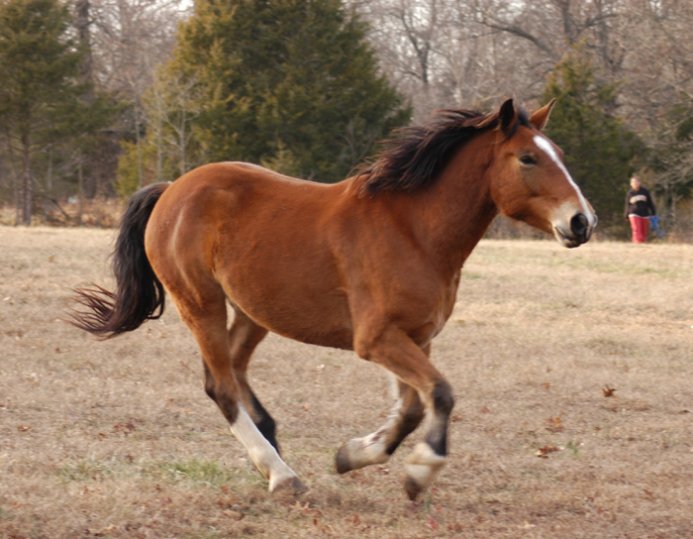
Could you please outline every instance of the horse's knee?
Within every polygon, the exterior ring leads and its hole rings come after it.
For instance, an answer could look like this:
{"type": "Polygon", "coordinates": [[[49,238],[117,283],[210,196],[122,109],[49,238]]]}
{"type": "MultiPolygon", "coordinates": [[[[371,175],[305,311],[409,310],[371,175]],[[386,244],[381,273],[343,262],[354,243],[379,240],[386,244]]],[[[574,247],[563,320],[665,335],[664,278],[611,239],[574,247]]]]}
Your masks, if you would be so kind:
{"type": "Polygon", "coordinates": [[[378,350],[382,345],[386,333],[386,328],[381,324],[373,324],[366,327],[362,327],[358,328],[354,335],[353,344],[354,352],[363,359],[370,360],[376,355],[378,350]]]}
{"type": "Polygon", "coordinates": [[[361,359],[371,360],[372,342],[370,339],[361,336],[354,339],[353,346],[354,351],[361,359]]]}

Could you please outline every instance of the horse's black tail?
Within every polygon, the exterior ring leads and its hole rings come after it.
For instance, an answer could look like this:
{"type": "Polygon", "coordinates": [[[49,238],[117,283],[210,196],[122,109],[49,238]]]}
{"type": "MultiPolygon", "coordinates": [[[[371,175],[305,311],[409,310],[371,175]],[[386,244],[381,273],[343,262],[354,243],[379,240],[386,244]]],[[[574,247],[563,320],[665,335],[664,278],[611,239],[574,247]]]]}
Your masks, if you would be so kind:
{"type": "Polygon", "coordinates": [[[145,320],[158,318],[162,315],[165,305],[165,294],[163,286],[154,273],[145,253],[144,244],[144,232],[153,208],[168,185],[167,183],[159,183],[145,187],[133,195],[121,220],[120,229],[113,255],[113,270],[116,280],[116,291],[112,292],[94,284],[94,288],[76,289],[75,301],[87,310],[72,310],[69,322],[79,328],[104,338],[109,338],[138,328],[145,320]]]}

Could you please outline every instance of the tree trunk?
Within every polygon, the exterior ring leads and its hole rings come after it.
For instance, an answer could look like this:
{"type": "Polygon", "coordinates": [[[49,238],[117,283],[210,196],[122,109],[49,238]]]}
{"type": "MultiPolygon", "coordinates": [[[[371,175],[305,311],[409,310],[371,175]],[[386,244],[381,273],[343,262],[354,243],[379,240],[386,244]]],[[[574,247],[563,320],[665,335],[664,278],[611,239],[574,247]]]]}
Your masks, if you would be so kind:
{"type": "Polygon", "coordinates": [[[137,188],[138,190],[142,188],[144,183],[143,178],[144,174],[143,170],[142,141],[140,130],[141,125],[140,120],[140,113],[141,113],[138,100],[137,102],[136,100],[134,109],[135,117],[135,126],[134,124],[135,132],[136,156],[137,179],[138,177],[137,188]]]}
{"type": "Polygon", "coordinates": [[[15,225],[19,225],[21,221],[21,214],[22,188],[20,176],[17,169],[17,163],[11,137],[7,128],[6,129],[4,135],[6,139],[7,147],[7,154],[9,158],[9,162],[11,177],[11,182],[13,191],[15,207],[15,225]]]}
{"type": "Polygon", "coordinates": [[[91,9],[90,0],[77,0],[75,4],[76,22],[79,44],[83,51],[83,56],[80,68],[80,77],[82,82],[88,84],[88,94],[86,97],[89,103],[93,101],[93,90],[90,85],[93,81],[93,63],[91,39],[90,28],[91,20],[91,9]]]}
{"type": "Polygon", "coordinates": [[[81,226],[83,220],[84,202],[85,192],[84,188],[83,165],[83,156],[81,152],[79,152],[78,157],[78,202],[77,225],[81,226]]]}
{"type": "Polygon", "coordinates": [[[22,178],[21,201],[21,224],[28,226],[31,225],[33,201],[33,191],[31,167],[30,156],[30,142],[28,134],[23,134],[21,138],[22,150],[22,178]]]}

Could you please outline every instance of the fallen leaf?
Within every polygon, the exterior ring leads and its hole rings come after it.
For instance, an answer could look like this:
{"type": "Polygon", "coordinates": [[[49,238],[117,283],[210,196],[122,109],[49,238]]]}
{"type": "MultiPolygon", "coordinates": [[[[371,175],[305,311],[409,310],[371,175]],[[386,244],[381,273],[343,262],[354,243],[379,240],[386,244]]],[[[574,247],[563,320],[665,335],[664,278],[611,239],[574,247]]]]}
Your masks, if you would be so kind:
{"type": "Polygon", "coordinates": [[[118,528],[112,524],[108,526],[100,529],[87,529],[88,534],[97,537],[101,537],[110,535],[118,528]]]}
{"type": "Polygon", "coordinates": [[[32,427],[27,425],[19,425],[17,428],[17,430],[21,432],[25,432],[30,431],[32,427]]]}
{"type": "Polygon", "coordinates": [[[546,459],[550,453],[557,452],[562,450],[562,448],[555,446],[550,445],[546,445],[546,446],[539,448],[536,453],[536,456],[540,458],[544,458],[546,459]]]}
{"type": "Polygon", "coordinates": [[[657,498],[656,497],[653,492],[647,489],[644,489],[643,492],[648,500],[653,501],[657,498]]]}
{"type": "Polygon", "coordinates": [[[454,532],[458,534],[462,532],[464,528],[464,525],[458,522],[448,524],[447,529],[452,532],[454,532]]]}
{"type": "Polygon", "coordinates": [[[136,430],[136,427],[132,420],[125,422],[118,422],[113,425],[113,432],[127,436],[136,430]]]}
{"type": "Polygon", "coordinates": [[[564,426],[562,420],[560,416],[554,416],[556,417],[551,417],[546,421],[547,425],[546,429],[551,432],[556,433],[564,431],[564,426]]]}
{"type": "Polygon", "coordinates": [[[602,389],[602,390],[604,397],[610,397],[614,396],[616,389],[607,385],[605,385],[602,389]]]}

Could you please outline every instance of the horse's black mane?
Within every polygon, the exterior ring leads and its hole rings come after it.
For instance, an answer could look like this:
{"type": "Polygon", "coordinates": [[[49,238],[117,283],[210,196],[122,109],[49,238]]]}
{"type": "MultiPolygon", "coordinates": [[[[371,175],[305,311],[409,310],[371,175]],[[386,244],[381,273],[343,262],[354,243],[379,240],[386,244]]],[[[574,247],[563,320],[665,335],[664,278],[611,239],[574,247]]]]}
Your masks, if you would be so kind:
{"type": "MultiPolygon", "coordinates": [[[[498,126],[500,121],[498,112],[488,114],[462,109],[446,109],[438,112],[431,121],[424,125],[405,127],[394,132],[393,136],[383,143],[384,149],[376,156],[374,160],[363,165],[358,171],[361,193],[373,195],[381,191],[409,191],[430,184],[441,172],[457,149],[481,131],[498,126]]],[[[526,111],[518,110],[516,123],[506,132],[506,136],[511,137],[519,125],[529,126],[526,111]]]]}

